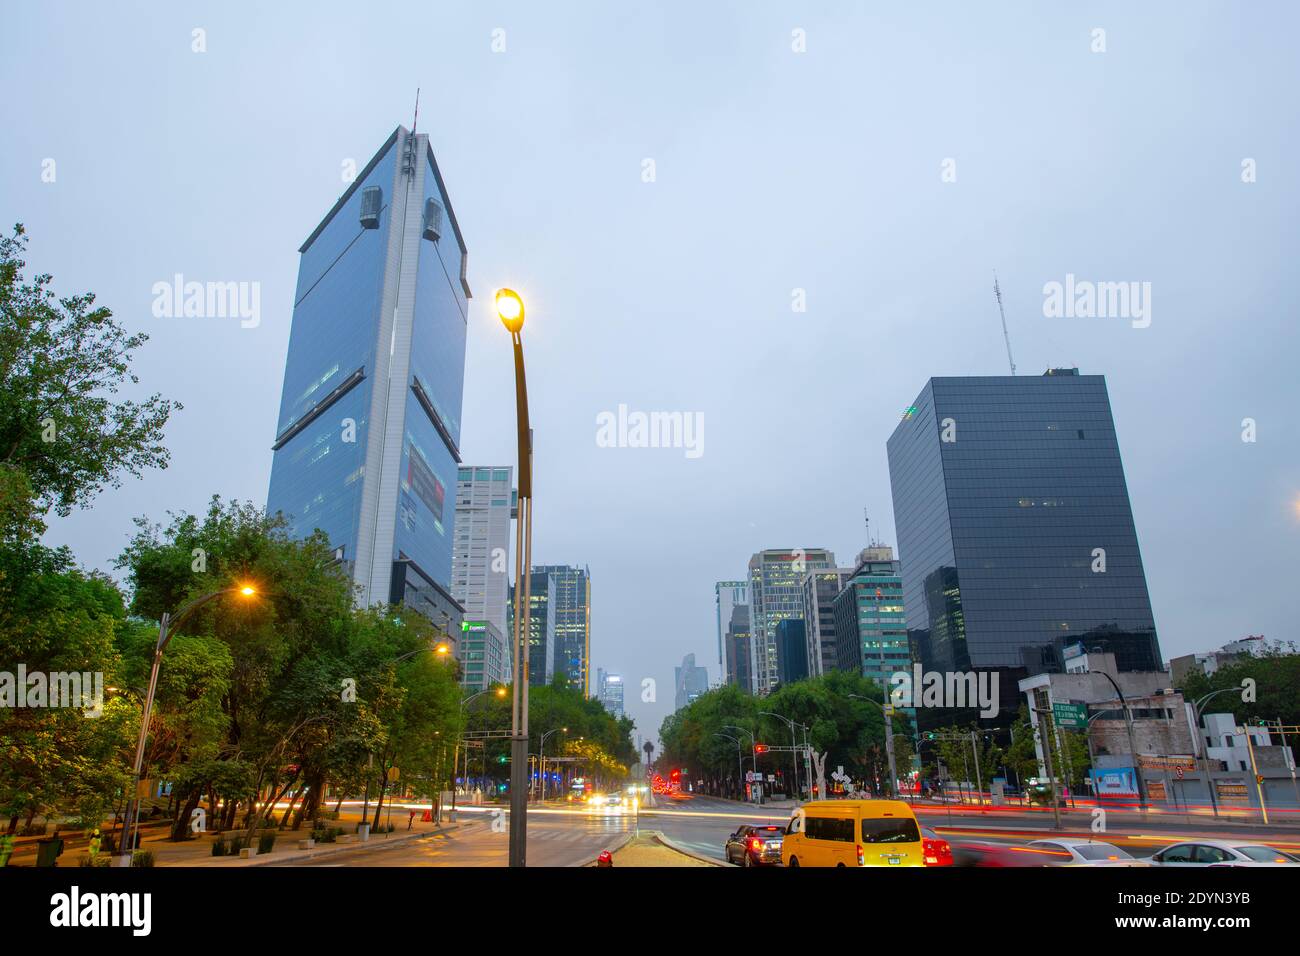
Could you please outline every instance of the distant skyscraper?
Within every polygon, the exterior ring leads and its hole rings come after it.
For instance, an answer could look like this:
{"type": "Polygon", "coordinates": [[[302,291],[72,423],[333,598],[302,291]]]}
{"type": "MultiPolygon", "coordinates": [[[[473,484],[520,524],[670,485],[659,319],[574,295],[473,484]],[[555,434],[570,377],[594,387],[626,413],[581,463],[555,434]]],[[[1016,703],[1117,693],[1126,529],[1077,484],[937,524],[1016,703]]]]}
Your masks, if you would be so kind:
{"type": "Polygon", "coordinates": [[[624,687],[621,675],[609,673],[603,669],[598,669],[598,697],[601,703],[609,713],[616,717],[622,717],[624,713],[624,687]]]}
{"type": "Polygon", "coordinates": [[[997,670],[1002,678],[1001,703],[1013,714],[1019,698],[1015,680],[1050,657],[1058,638],[1068,637],[1090,647],[1123,648],[1141,669],[1160,670],[1161,657],[1104,376],[1079,376],[1077,369],[1053,369],[1047,375],[933,378],[926,384],[887,443],[909,633],[927,671],[997,670]]]}
{"type": "Polygon", "coordinates": [[[464,611],[450,592],[454,513],[444,500],[458,464],[467,316],[466,247],[427,137],[398,126],[302,245],[268,496],[268,511],[286,514],[291,534],[302,537],[323,530],[359,591],[360,604],[403,603],[422,612],[455,638],[464,611]]]}
{"type": "Polygon", "coordinates": [[[507,599],[511,578],[509,562],[511,527],[512,466],[458,468],[455,510],[455,533],[452,566],[452,595],[464,606],[467,619],[492,622],[499,636],[506,636],[507,599]]]}
{"type": "Polygon", "coordinates": [[[727,683],[736,685],[747,693],[753,693],[754,682],[753,663],[753,644],[750,623],[750,607],[746,605],[736,605],[732,610],[732,614],[726,637],[726,653],[727,683]]]}
{"type": "Polygon", "coordinates": [[[707,668],[696,666],[695,661],[695,655],[693,653],[685,655],[681,666],[675,668],[675,699],[676,709],[679,710],[686,706],[708,690],[707,668]]]}
{"type": "Polygon", "coordinates": [[[586,567],[552,565],[535,567],[533,571],[550,573],[555,580],[556,598],[556,638],[553,667],[555,673],[563,675],[568,686],[586,696],[590,696],[591,591],[590,572],[586,567]]]}
{"type": "Polygon", "coordinates": [[[819,676],[837,667],[836,632],[833,604],[846,582],[852,575],[852,569],[841,568],[808,572],[802,581],[806,646],[805,654],[809,676],[819,676]]]}
{"type": "Polygon", "coordinates": [[[732,683],[735,676],[730,668],[726,645],[728,632],[732,619],[732,612],[735,607],[748,604],[748,584],[744,581],[724,581],[715,583],[715,609],[720,673],[724,683],[732,683]]]}
{"type": "Polygon", "coordinates": [[[491,621],[466,620],[462,623],[460,644],[461,684],[468,690],[478,692],[505,681],[507,673],[506,664],[506,650],[509,645],[503,635],[491,621]]]}
{"type": "Polygon", "coordinates": [[[802,581],[807,572],[836,567],[833,554],[825,549],[780,549],[764,550],[753,555],[749,563],[749,592],[756,675],[755,691],[764,696],[778,683],[775,629],[779,621],[790,618],[802,619],[804,607],[802,581]]]}
{"type": "MultiPolygon", "coordinates": [[[[533,568],[530,578],[530,583],[527,643],[529,672],[528,681],[529,687],[550,684],[555,672],[554,668],[556,639],[556,582],[553,575],[541,568],[533,568]]],[[[511,584],[509,592],[507,624],[509,629],[508,633],[513,634],[515,587],[511,584]]]]}
{"type": "Polygon", "coordinates": [[[832,612],[835,618],[836,650],[836,668],[860,674],[878,682],[887,697],[893,689],[890,679],[897,671],[910,672],[912,660],[903,601],[903,586],[898,561],[893,559],[892,549],[885,545],[864,549],[858,565],[833,603],[832,612]]]}
{"type": "Polygon", "coordinates": [[[777,672],[778,684],[787,684],[808,678],[808,647],[804,619],[788,618],[778,622],[775,633],[775,642],[777,650],[777,672]]]}

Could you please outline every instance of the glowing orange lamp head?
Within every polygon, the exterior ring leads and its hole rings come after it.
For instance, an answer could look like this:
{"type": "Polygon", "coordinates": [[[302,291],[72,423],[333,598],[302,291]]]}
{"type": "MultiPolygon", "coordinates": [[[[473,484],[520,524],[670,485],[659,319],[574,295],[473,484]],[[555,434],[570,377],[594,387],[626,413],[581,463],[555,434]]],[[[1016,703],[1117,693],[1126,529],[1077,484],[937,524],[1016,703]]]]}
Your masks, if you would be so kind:
{"type": "Polygon", "coordinates": [[[523,325],[525,312],[522,300],[516,292],[507,288],[503,288],[496,292],[495,301],[498,315],[505,326],[513,335],[519,333],[523,325]]]}

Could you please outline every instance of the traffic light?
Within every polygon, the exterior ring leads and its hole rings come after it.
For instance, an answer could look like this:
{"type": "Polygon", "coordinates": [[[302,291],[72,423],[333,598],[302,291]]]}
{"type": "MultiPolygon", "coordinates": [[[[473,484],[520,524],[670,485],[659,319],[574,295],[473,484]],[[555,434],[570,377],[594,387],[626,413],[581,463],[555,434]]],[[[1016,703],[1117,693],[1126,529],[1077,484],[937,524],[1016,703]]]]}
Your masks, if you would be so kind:
{"type": "Polygon", "coordinates": [[[505,764],[507,761],[507,756],[503,754],[496,759],[499,764],[505,764]]]}
{"type": "Polygon", "coordinates": [[[679,769],[674,769],[671,773],[671,777],[672,781],[676,782],[680,780],[681,773],[679,769]]]}
{"type": "Polygon", "coordinates": [[[938,737],[936,732],[925,732],[924,736],[926,740],[934,740],[938,737]]]}
{"type": "Polygon", "coordinates": [[[754,748],[754,753],[759,754],[766,753],[769,749],[768,745],[762,744],[756,744],[754,748]]]}

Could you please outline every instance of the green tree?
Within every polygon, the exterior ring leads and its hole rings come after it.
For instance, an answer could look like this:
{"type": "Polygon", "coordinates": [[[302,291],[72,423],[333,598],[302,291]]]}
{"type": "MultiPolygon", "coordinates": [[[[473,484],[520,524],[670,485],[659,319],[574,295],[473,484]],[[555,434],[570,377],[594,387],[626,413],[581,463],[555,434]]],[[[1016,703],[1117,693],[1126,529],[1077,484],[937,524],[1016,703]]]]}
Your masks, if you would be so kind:
{"type": "Polygon", "coordinates": [[[62,516],[87,503],[105,484],[117,486],[123,474],[138,476],[147,468],[167,466],[169,455],[162,443],[163,430],[172,412],[182,407],[155,394],[140,402],[115,397],[122,385],[138,383],[129,366],[134,352],[148,340],[145,334],[128,335],[105,306],[96,306],[92,292],[58,298],[51,287],[52,277],[43,273],[27,284],[23,276],[26,235],[20,223],[11,236],[0,240],[0,528],[10,538],[21,532],[33,536],[42,530],[40,516],[52,509],[62,516]]]}

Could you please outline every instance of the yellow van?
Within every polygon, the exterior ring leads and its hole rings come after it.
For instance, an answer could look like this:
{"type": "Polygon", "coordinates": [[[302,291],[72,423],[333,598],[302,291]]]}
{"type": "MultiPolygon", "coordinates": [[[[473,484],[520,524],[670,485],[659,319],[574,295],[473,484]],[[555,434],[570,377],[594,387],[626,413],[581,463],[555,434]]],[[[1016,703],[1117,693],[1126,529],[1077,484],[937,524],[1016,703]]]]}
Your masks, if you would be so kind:
{"type": "Polygon", "coordinates": [[[782,842],[782,862],[787,867],[924,866],[922,835],[914,813],[906,802],[890,800],[830,800],[811,802],[795,810],[782,842]]]}

